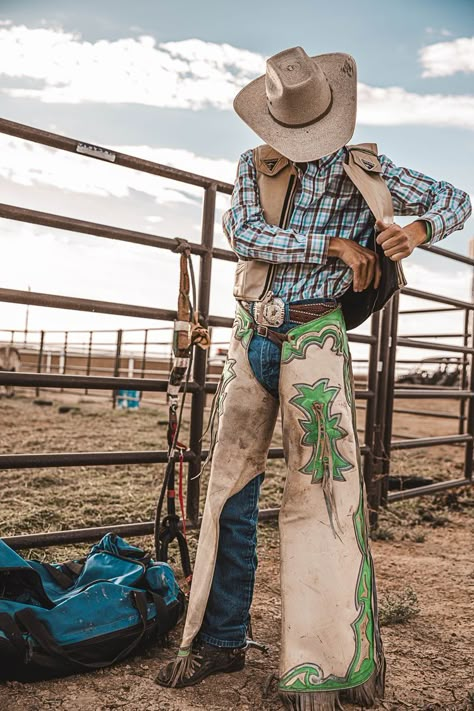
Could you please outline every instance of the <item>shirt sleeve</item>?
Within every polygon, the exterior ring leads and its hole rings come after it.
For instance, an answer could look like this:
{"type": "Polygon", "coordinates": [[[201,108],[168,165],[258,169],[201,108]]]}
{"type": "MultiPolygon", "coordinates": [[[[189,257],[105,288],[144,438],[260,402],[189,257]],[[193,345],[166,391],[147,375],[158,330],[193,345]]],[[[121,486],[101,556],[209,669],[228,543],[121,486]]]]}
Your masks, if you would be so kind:
{"type": "Polygon", "coordinates": [[[256,259],[273,263],[307,263],[322,264],[326,262],[328,254],[329,236],[312,233],[303,234],[291,229],[283,229],[277,226],[268,224],[264,219],[262,208],[260,204],[256,170],[253,161],[251,150],[242,154],[239,161],[236,180],[232,195],[230,209],[225,212],[222,219],[223,230],[233,251],[243,260],[256,259]]]}
{"type": "Polygon", "coordinates": [[[404,167],[397,167],[386,155],[380,155],[379,159],[382,166],[382,174],[392,195],[395,215],[417,215],[422,220],[427,222],[428,234],[426,244],[434,244],[456,230],[462,229],[464,223],[469,217],[472,211],[471,202],[468,194],[445,181],[438,181],[420,172],[404,167]]]}

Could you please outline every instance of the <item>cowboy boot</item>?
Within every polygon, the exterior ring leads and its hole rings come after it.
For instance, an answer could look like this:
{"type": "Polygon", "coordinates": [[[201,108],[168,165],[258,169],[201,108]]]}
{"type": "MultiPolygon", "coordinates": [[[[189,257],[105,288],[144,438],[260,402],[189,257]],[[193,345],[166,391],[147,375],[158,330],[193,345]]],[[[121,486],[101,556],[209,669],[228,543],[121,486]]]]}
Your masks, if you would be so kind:
{"type": "Polygon", "coordinates": [[[219,647],[198,641],[194,644],[192,653],[189,657],[189,663],[184,672],[176,676],[176,662],[172,661],[162,668],[155,679],[156,683],[164,687],[183,688],[197,684],[210,675],[220,673],[230,673],[239,671],[244,668],[247,645],[237,648],[231,648],[219,647]]]}

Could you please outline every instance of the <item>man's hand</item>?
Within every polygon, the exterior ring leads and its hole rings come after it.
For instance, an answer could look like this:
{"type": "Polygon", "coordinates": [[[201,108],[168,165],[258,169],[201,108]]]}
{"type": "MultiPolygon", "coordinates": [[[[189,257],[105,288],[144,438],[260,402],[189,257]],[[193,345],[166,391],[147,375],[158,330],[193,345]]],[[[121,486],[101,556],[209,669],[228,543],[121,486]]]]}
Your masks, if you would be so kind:
{"type": "Polygon", "coordinates": [[[372,281],[374,288],[378,288],[381,276],[381,270],[378,257],[372,249],[366,248],[351,240],[342,238],[334,237],[330,239],[328,255],[338,257],[353,270],[353,289],[355,292],[362,291],[369,287],[372,281]]]}
{"type": "Polygon", "coordinates": [[[376,228],[380,231],[376,239],[377,243],[381,245],[384,251],[385,255],[393,261],[398,261],[410,255],[414,249],[425,241],[426,237],[426,222],[418,220],[412,223],[403,228],[396,224],[387,225],[382,220],[377,220],[376,224],[376,228]]]}

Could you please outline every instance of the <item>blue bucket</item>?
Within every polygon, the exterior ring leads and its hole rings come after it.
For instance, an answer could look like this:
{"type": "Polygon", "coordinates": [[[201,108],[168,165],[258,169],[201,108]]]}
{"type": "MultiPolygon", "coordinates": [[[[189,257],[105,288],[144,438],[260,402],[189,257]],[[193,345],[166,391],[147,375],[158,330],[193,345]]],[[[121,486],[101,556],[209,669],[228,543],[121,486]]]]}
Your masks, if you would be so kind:
{"type": "Polygon", "coordinates": [[[117,407],[124,409],[136,409],[139,407],[140,399],[140,391],[132,390],[122,390],[122,389],[118,391],[117,403],[117,407]]]}

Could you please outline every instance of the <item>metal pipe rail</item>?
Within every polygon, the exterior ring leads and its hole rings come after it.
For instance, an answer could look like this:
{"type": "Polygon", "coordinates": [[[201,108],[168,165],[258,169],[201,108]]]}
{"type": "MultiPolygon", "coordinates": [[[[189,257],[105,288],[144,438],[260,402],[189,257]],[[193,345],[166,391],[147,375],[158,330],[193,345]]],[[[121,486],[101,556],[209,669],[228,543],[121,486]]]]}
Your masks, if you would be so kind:
{"type": "Polygon", "coordinates": [[[474,353],[474,349],[466,346],[458,346],[429,341],[421,341],[410,338],[402,337],[397,338],[397,345],[401,346],[433,350],[442,350],[447,352],[466,353],[474,353]]]}
{"type": "MultiPolygon", "coordinates": [[[[17,550],[28,548],[42,548],[57,545],[65,545],[96,541],[109,532],[122,536],[143,536],[152,534],[154,530],[154,521],[127,523],[108,526],[41,533],[7,537],[3,539],[10,547],[17,550]]],[[[258,515],[259,521],[263,521],[278,518],[278,508],[260,510],[258,515]]],[[[197,529],[201,521],[195,522],[189,519],[186,523],[186,530],[197,529]]]]}
{"type": "Polygon", "coordinates": [[[466,264],[470,266],[474,266],[474,260],[470,257],[453,252],[440,247],[435,245],[419,245],[421,249],[428,252],[466,264]]]}
{"type": "Polygon", "coordinates": [[[450,480],[443,482],[435,482],[435,483],[396,492],[389,493],[387,497],[389,502],[404,500],[410,498],[414,498],[422,495],[435,494],[454,488],[467,486],[472,484],[471,478],[463,478],[462,479],[450,480]]]}
{"type": "MultiPolygon", "coordinates": [[[[171,251],[176,249],[177,244],[174,238],[169,238],[103,224],[86,221],[50,213],[0,203],[0,217],[74,232],[119,241],[164,249],[171,251]]],[[[237,261],[237,257],[232,251],[220,248],[207,248],[202,244],[190,242],[191,252],[196,255],[201,256],[207,253],[210,249],[213,257],[233,262],[237,261]]]]}
{"type": "MultiPolygon", "coordinates": [[[[436,412],[428,410],[418,410],[398,408],[394,408],[393,412],[404,414],[411,414],[426,417],[430,417],[446,419],[454,419],[458,421],[461,416],[453,414],[436,412]]],[[[460,419],[466,419],[465,416],[460,419]]]]}
{"type": "Polygon", "coordinates": [[[447,444],[459,444],[473,441],[473,435],[469,434],[455,434],[453,435],[438,436],[419,438],[412,438],[404,440],[400,440],[391,444],[391,450],[411,449],[416,448],[447,444]]]}
{"type": "MultiPolygon", "coordinates": [[[[149,464],[164,463],[168,462],[167,451],[163,450],[145,450],[141,451],[122,451],[58,453],[24,454],[6,454],[0,455],[0,469],[9,470],[25,468],[38,469],[37,468],[113,465],[128,464],[149,464]]],[[[278,459],[283,457],[283,448],[271,448],[268,453],[268,459],[278,459]]],[[[187,449],[184,453],[184,462],[190,462],[196,460],[196,455],[187,449]]],[[[208,456],[208,450],[202,450],[199,456],[202,461],[208,456]]],[[[365,445],[361,445],[361,454],[368,454],[369,448],[365,445]]]]}
{"type": "Polygon", "coordinates": [[[399,338],[404,338],[408,339],[415,338],[417,339],[422,338],[463,338],[464,333],[449,333],[445,334],[441,333],[431,333],[427,334],[410,334],[400,335],[399,338]]]}
{"type": "MultiPolygon", "coordinates": [[[[155,379],[141,378],[91,376],[36,373],[0,371],[0,384],[6,385],[23,386],[56,387],[78,389],[86,388],[104,390],[110,390],[124,388],[147,391],[166,392],[168,381],[155,379]]],[[[191,380],[186,388],[190,392],[195,392],[200,386],[191,380]]],[[[215,391],[215,386],[210,384],[207,392],[215,391]]]]}
{"type": "MultiPolygon", "coordinates": [[[[0,385],[30,386],[51,387],[58,387],[76,389],[87,387],[91,389],[106,390],[122,388],[159,392],[166,392],[168,381],[164,380],[142,378],[87,376],[18,372],[0,371],[0,385]]],[[[188,392],[192,393],[202,390],[207,393],[215,393],[217,386],[216,382],[206,382],[201,385],[191,380],[187,387],[188,392]]],[[[374,397],[374,392],[366,389],[355,389],[355,395],[356,399],[370,399],[374,397]]]]}
{"type": "Polygon", "coordinates": [[[435,308],[413,309],[408,309],[400,310],[399,313],[400,315],[409,314],[432,313],[445,312],[454,312],[462,309],[455,307],[449,307],[445,308],[441,307],[439,308],[435,308]]]}
{"type": "MultiPolygon", "coordinates": [[[[474,302],[467,302],[449,297],[444,296],[430,292],[427,292],[407,287],[403,287],[401,293],[405,295],[449,305],[456,307],[458,309],[474,310],[474,302]]],[[[470,260],[470,261],[474,267],[474,260],[470,260]]]]}
{"type": "Polygon", "coordinates": [[[410,398],[431,399],[439,398],[446,399],[459,399],[463,398],[470,399],[474,398],[474,392],[467,390],[457,390],[447,387],[443,389],[438,386],[433,386],[430,390],[430,386],[426,386],[422,389],[418,388],[408,389],[410,388],[394,388],[394,398],[399,398],[406,399],[410,398]]]}
{"type": "Polygon", "coordinates": [[[5,119],[0,119],[0,132],[44,145],[87,157],[106,161],[113,164],[181,182],[194,185],[205,189],[215,184],[220,192],[231,194],[233,186],[223,181],[217,181],[201,175],[160,164],[140,158],[108,149],[98,146],[16,122],[5,119]]]}

